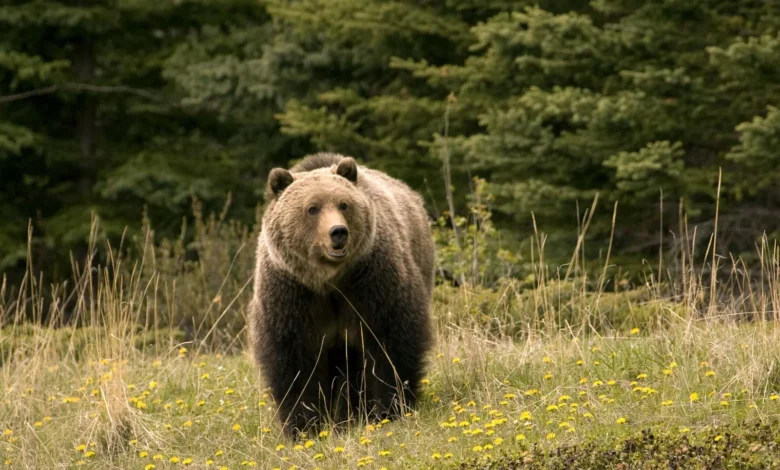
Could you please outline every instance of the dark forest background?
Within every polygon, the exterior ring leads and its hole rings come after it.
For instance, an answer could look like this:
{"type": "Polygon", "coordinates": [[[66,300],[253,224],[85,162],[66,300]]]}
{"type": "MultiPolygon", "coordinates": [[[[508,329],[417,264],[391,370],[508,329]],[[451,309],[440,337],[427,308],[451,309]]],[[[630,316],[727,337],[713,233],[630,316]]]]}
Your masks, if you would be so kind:
{"type": "Polygon", "coordinates": [[[159,237],[192,237],[193,200],[204,212],[221,212],[229,199],[226,218],[253,224],[268,171],[315,151],[338,151],[405,180],[424,195],[434,218],[451,209],[463,214],[476,194],[486,202],[505,246],[519,249],[533,233],[533,219],[546,234],[550,259],[568,260],[586,211],[599,196],[587,236],[600,242],[610,237],[614,203],[619,201],[612,254],[637,262],[681,238],[681,213],[706,244],[719,203],[720,250],[751,255],[760,236],[777,237],[780,215],[780,2],[761,0],[542,0],[537,2],[482,0],[88,0],[46,1],[0,0],[0,273],[23,274],[28,251],[28,225],[32,230],[31,254],[37,268],[56,280],[70,273],[71,257],[85,256],[93,213],[101,218],[99,237],[117,243],[127,227],[132,238],[147,221],[159,237]],[[724,175],[718,200],[718,170],[724,175]],[[477,175],[487,183],[475,189],[477,175]]]}

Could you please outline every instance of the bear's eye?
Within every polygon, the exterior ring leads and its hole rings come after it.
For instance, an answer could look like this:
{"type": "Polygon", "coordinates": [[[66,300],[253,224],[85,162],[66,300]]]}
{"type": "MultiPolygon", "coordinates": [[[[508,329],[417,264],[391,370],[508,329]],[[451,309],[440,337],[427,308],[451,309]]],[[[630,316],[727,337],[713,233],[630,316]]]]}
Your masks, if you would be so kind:
{"type": "Polygon", "coordinates": [[[348,206],[347,203],[342,202],[342,203],[339,204],[339,210],[343,211],[347,210],[348,206]]]}
{"type": "Polygon", "coordinates": [[[319,212],[319,208],[316,206],[310,206],[307,211],[309,215],[315,215],[319,212]]]}

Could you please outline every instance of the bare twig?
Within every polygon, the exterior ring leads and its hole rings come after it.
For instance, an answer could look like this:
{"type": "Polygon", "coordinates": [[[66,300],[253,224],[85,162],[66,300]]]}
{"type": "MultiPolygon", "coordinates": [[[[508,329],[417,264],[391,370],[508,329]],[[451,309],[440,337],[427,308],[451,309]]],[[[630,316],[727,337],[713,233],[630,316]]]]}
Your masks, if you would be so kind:
{"type": "Polygon", "coordinates": [[[62,83],[64,84],[54,85],[11,95],[0,96],[0,104],[17,101],[37,96],[55,93],[62,91],[84,91],[96,93],[111,93],[130,94],[153,100],[159,100],[159,98],[153,93],[140,89],[121,85],[117,86],[112,86],[96,85],[81,83],[62,83]]]}

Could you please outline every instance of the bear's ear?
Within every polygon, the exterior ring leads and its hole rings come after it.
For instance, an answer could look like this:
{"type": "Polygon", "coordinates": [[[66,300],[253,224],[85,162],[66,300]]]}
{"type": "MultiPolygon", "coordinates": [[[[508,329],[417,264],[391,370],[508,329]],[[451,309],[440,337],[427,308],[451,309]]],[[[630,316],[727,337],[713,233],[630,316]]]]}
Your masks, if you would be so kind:
{"type": "Polygon", "coordinates": [[[346,157],[339,161],[336,170],[336,174],[345,178],[353,183],[357,182],[358,173],[357,164],[353,158],[349,157],[346,157]]]}
{"type": "Polygon", "coordinates": [[[277,196],[293,182],[293,176],[288,170],[281,168],[273,168],[269,174],[266,190],[266,200],[277,196]]]}

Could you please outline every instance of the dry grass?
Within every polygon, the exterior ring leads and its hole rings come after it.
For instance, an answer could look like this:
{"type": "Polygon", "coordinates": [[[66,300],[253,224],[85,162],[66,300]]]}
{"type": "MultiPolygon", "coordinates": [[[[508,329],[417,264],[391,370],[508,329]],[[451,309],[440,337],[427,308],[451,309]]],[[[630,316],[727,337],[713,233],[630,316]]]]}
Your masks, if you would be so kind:
{"type": "MultiPolygon", "coordinates": [[[[717,446],[719,429],[738,429],[756,421],[777,427],[780,415],[780,333],[776,327],[780,294],[780,254],[766,239],[758,248],[760,262],[753,272],[737,259],[724,269],[710,247],[699,256],[692,248],[680,251],[677,275],[659,265],[639,288],[603,290],[611,268],[608,257],[598,278],[589,280],[577,249],[570,265],[553,276],[543,259],[544,235],[536,235],[533,280],[505,280],[488,289],[468,282],[458,288],[439,286],[434,304],[438,335],[419,408],[400,421],[376,424],[355,423],[347,431],[326,433],[293,443],[281,437],[273,404],[242,349],[243,321],[247,293],[251,231],[215,220],[201,227],[200,262],[187,266],[175,255],[163,256],[144,238],[137,258],[131,264],[108,246],[103,267],[92,258],[74,269],[72,283],[45,289],[42,280],[29,275],[13,296],[5,284],[0,291],[0,361],[0,463],[13,468],[175,468],[179,467],[336,468],[430,468],[529,458],[530,452],[597,440],[613,442],[647,429],[675,434],[711,436],[717,446]],[[211,269],[207,261],[218,258],[219,269],[211,269]],[[183,315],[180,306],[187,303],[192,315],[183,315]]],[[[482,257],[477,231],[457,242],[482,257]]],[[[473,274],[480,271],[477,261],[466,260],[473,274]]],[[[182,253],[175,245],[161,248],[167,253],[182,253]]]]}

